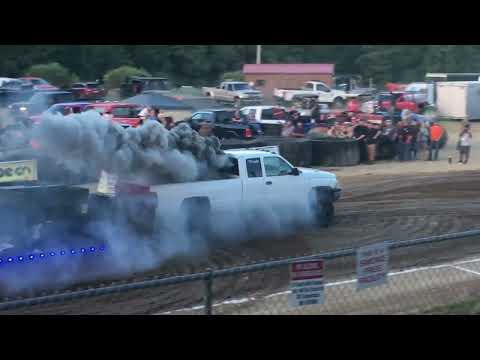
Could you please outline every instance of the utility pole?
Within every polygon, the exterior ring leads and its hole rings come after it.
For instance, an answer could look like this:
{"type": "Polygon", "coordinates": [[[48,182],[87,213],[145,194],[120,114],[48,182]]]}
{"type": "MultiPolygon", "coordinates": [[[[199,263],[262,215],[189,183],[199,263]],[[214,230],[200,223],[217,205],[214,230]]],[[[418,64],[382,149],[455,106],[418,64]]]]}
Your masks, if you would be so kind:
{"type": "Polygon", "coordinates": [[[257,45],[257,59],[256,63],[259,64],[261,64],[261,57],[262,49],[262,45],[257,45]]]}

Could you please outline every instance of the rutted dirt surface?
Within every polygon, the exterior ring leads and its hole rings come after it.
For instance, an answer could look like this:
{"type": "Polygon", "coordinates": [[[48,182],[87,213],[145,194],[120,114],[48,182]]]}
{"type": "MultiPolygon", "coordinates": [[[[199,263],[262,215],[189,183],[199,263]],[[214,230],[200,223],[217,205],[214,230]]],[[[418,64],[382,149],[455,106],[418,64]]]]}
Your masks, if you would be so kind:
{"type": "MultiPolygon", "coordinates": [[[[184,258],[171,260],[159,269],[148,274],[136,275],[137,280],[145,277],[198,272],[208,267],[221,268],[266,260],[297,256],[352,247],[373,242],[390,240],[395,241],[469,230],[479,228],[480,218],[480,171],[441,174],[349,176],[344,177],[338,173],[344,189],[344,197],[337,205],[335,225],[328,229],[312,231],[281,239],[264,239],[246,242],[234,247],[212,250],[201,259],[184,258]]],[[[79,300],[58,304],[37,306],[29,308],[7,311],[0,313],[33,314],[150,314],[198,305],[202,302],[204,283],[198,282],[79,300]]],[[[478,237],[415,248],[396,250],[392,255],[393,268],[399,268],[437,263],[480,253],[480,243],[478,237]]],[[[214,282],[215,302],[230,298],[237,298],[253,293],[269,293],[284,289],[288,282],[288,272],[286,268],[248,275],[238,275],[214,282]]],[[[331,278],[351,274],[353,262],[351,258],[329,266],[331,278]]]]}

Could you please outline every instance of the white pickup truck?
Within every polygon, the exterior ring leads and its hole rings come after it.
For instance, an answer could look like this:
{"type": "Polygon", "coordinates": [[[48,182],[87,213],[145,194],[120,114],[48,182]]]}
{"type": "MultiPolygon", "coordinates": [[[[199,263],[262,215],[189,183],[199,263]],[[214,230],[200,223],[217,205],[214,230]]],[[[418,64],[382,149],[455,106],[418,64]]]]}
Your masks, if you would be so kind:
{"type": "Polygon", "coordinates": [[[234,103],[236,107],[249,103],[250,104],[261,104],[264,99],[262,92],[258,91],[251,87],[248,83],[244,82],[223,82],[219,86],[215,88],[207,87],[202,87],[202,93],[206,96],[210,97],[215,100],[221,102],[234,103]]]}
{"type": "Polygon", "coordinates": [[[295,98],[299,98],[307,96],[313,96],[317,97],[317,102],[322,103],[329,104],[335,107],[343,107],[348,100],[353,98],[357,98],[360,94],[350,94],[344,91],[332,89],[322,82],[314,81],[310,81],[305,83],[304,87],[301,89],[274,89],[274,95],[275,99],[284,102],[291,102],[295,100],[295,98]]]}
{"type": "Polygon", "coordinates": [[[268,207],[271,214],[273,210],[290,210],[303,217],[310,216],[320,225],[327,226],[331,223],[334,215],[334,202],[339,199],[341,190],[335,174],[317,170],[294,167],[282,157],[274,153],[261,150],[242,150],[225,151],[231,160],[232,166],[225,170],[221,179],[191,183],[184,183],[150,186],[150,191],[157,194],[158,199],[157,216],[164,217],[170,219],[181,218],[194,231],[200,231],[203,225],[222,218],[226,213],[230,214],[235,213],[240,216],[246,212],[250,214],[258,209],[268,207]]]}

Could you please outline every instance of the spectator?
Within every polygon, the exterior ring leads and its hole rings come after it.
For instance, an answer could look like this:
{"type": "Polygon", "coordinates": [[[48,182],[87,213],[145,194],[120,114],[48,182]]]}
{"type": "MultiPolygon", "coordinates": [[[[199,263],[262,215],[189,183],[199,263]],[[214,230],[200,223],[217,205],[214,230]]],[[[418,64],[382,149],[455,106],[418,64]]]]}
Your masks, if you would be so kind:
{"type": "Polygon", "coordinates": [[[459,153],[460,151],[459,163],[467,164],[469,159],[471,146],[472,133],[471,132],[470,125],[466,124],[460,133],[459,138],[459,153]]]}
{"type": "MultiPolygon", "coordinates": [[[[410,160],[417,160],[418,146],[417,140],[420,129],[418,124],[415,121],[409,120],[406,128],[407,134],[407,138],[406,142],[408,147],[407,154],[407,159],[410,160]]],[[[410,119],[412,118],[411,116],[410,119]]]]}
{"type": "Polygon", "coordinates": [[[366,125],[366,123],[364,120],[360,120],[358,125],[353,129],[353,138],[357,140],[359,144],[360,152],[360,162],[364,162],[368,161],[368,155],[366,139],[368,135],[370,130],[369,129],[366,125]]]}
{"type": "Polygon", "coordinates": [[[367,164],[371,164],[370,165],[374,163],[376,158],[376,151],[379,137],[381,133],[379,126],[377,124],[367,123],[368,131],[366,138],[367,149],[368,153],[368,160],[367,164]]]}
{"type": "Polygon", "coordinates": [[[289,120],[290,121],[287,121],[283,127],[282,132],[282,136],[285,137],[290,137],[292,134],[294,129],[294,125],[293,121],[289,120]]]}
{"type": "Polygon", "coordinates": [[[430,127],[430,136],[429,157],[428,161],[433,161],[431,160],[437,161],[439,153],[440,141],[442,138],[444,131],[442,127],[435,121],[434,121],[430,127]]]}
{"type": "Polygon", "coordinates": [[[397,125],[397,157],[399,161],[406,161],[408,158],[408,133],[407,124],[406,120],[402,119],[397,125]]]}
{"type": "Polygon", "coordinates": [[[293,130],[291,134],[291,137],[304,137],[305,135],[305,127],[302,121],[301,120],[297,120],[295,121],[294,122],[294,126],[293,130]]]}
{"type": "Polygon", "coordinates": [[[319,123],[321,120],[321,109],[320,104],[316,103],[315,104],[312,110],[311,115],[312,121],[313,119],[315,123],[319,123]]]}
{"type": "Polygon", "coordinates": [[[426,155],[429,142],[429,129],[428,124],[427,122],[423,122],[420,124],[420,128],[417,140],[417,146],[419,154],[419,158],[422,160],[426,160],[426,155]]]}
{"type": "Polygon", "coordinates": [[[164,118],[164,125],[167,130],[171,130],[174,126],[175,128],[175,123],[172,117],[169,116],[164,118]]]}
{"type": "Polygon", "coordinates": [[[243,119],[239,110],[236,110],[234,116],[232,120],[233,122],[237,122],[238,123],[243,122],[243,119]]]}
{"type": "Polygon", "coordinates": [[[151,107],[146,107],[140,111],[139,116],[143,124],[144,121],[145,122],[149,115],[151,110],[151,107]]]}
{"type": "Polygon", "coordinates": [[[379,154],[383,157],[391,158],[395,157],[396,151],[397,133],[397,129],[393,124],[393,120],[386,120],[383,124],[381,128],[381,133],[378,139],[378,147],[377,147],[379,154]]]}

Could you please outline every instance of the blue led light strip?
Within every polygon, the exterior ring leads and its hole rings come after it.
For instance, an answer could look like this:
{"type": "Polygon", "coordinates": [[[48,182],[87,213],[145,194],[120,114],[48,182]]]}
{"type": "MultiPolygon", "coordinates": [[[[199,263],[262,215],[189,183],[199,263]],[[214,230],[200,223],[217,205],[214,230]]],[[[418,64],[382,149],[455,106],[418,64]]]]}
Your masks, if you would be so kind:
{"type": "Polygon", "coordinates": [[[0,265],[5,264],[12,263],[31,262],[37,260],[42,260],[46,258],[58,256],[73,255],[79,254],[84,255],[97,252],[97,251],[102,252],[106,250],[106,245],[101,245],[98,247],[94,246],[88,247],[83,247],[79,249],[72,249],[68,251],[64,250],[58,251],[60,252],[54,251],[42,252],[35,254],[31,254],[27,256],[22,255],[20,256],[12,256],[5,258],[0,258],[0,265]]]}

